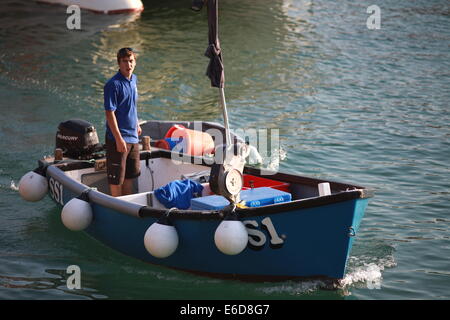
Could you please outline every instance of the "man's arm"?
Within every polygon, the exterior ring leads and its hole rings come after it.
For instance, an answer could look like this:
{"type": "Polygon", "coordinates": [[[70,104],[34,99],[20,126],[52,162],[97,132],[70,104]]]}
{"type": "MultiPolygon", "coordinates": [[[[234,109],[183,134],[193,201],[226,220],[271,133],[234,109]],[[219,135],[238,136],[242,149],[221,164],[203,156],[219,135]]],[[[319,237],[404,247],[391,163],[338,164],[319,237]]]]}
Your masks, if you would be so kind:
{"type": "Polygon", "coordinates": [[[127,146],[120,133],[120,131],[118,127],[117,120],[114,111],[105,110],[107,122],[110,129],[115,139],[116,143],[116,148],[118,152],[126,152],[127,150],[127,146]]]}

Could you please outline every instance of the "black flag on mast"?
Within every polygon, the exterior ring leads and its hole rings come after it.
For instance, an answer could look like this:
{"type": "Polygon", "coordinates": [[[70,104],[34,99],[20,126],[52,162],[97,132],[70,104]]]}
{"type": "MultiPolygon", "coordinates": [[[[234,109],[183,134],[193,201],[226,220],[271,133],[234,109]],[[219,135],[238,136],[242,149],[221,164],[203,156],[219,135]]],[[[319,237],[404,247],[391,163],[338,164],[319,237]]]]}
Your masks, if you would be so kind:
{"type": "Polygon", "coordinates": [[[224,88],[224,69],[220,44],[218,36],[218,0],[206,0],[208,15],[208,28],[209,32],[208,34],[209,44],[205,54],[210,60],[207,69],[206,75],[210,78],[211,82],[211,86],[220,88],[224,88]]]}

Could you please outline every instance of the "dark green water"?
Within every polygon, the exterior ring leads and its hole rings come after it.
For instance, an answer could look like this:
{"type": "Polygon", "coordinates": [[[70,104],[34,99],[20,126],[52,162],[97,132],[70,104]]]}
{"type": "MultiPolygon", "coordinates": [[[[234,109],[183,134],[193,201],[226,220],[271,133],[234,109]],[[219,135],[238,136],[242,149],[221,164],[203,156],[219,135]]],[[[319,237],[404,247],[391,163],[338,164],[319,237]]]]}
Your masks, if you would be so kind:
{"type": "Polygon", "coordinates": [[[366,27],[367,9],[374,1],[340,1],[222,0],[220,6],[220,36],[224,54],[227,100],[230,123],[233,128],[279,128],[281,141],[281,159],[265,159],[279,170],[367,186],[375,189],[376,195],[369,204],[352,252],[346,277],[341,287],[331,291],[320,281],[265,283],[253,283],[205,278],[146,264],[112,251],[84,234],[67,231],[59,220],[60,209],[48,197],[37,203],[28,203],[20,199],[17,186],[22,175],[35,167],[39,158],[53,153],[55,132],[59,123],[71,118],[81,118],[92,122],[103,138],[102,90],[104,82],[116,72],[115,53],[119,47],[132,46],[139,54],[136,72],[139,78],[139,114],[141,119],[165,119],[222,121],[217,102],[217,90],[210,88],[208,79],[204,75],[208,59],[202,55],[207,45],[206,12],[195,13],[188,9],[190,1],[145,1],[146,10],[139,16],[105,16],[82,12],[82,31],[67,31],[65,7],[38,4],[27,0],[7,0],[0,3],[0,279],[0,299],[420,299],[450,299],[450,111],[450,6],[448,1],[375,1],[381,9],[381,30],[370,30],[366,27]],[[74,264],[82,268],[81,290],[68,290],[66,268],[74,264]]]}

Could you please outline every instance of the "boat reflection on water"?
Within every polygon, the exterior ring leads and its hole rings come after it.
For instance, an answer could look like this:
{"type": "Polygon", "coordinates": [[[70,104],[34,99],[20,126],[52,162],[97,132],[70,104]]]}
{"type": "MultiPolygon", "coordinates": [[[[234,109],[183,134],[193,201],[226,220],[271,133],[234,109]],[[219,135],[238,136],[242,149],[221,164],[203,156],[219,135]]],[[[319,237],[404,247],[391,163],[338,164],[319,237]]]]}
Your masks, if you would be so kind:
{"type": "Polygon", "coordinates": [[[89,10],[97,13],[112,14],[117,14],[135,12],[141,12],[144,8],[141,0],[36,0],[39,2],[54,4],[65,5],[65,6],[76,5],[83,9],[89,10]]]}

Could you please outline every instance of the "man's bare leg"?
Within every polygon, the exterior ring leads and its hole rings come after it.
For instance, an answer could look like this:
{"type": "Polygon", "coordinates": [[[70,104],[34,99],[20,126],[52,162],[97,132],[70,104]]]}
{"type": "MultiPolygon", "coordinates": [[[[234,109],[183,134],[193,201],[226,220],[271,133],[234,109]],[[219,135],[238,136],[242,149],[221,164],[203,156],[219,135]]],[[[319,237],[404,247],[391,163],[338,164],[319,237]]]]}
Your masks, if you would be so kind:
{"type": "Polygon", "coordinates": [[[125,179],[123,184],[122,187],[122,195],[128,195],[132,194],[133,188],[133,179],[125,179]]]}
{"type": "Polygon", "coordinates": [[[122,185],[117,185],[109,184],[109,185],[111,196],[116,197],[121,196],[122,194],[122,185]]]}

